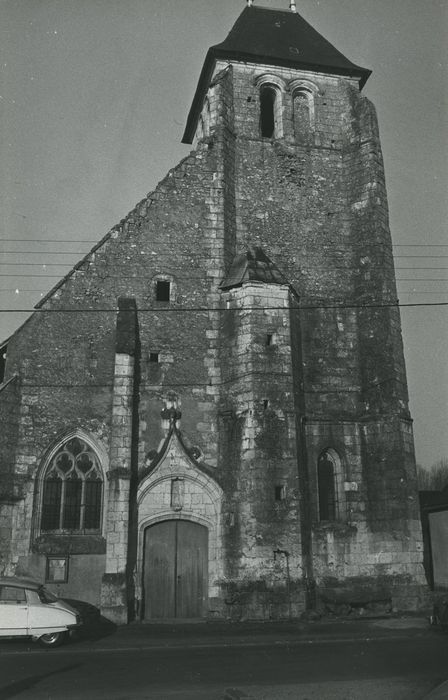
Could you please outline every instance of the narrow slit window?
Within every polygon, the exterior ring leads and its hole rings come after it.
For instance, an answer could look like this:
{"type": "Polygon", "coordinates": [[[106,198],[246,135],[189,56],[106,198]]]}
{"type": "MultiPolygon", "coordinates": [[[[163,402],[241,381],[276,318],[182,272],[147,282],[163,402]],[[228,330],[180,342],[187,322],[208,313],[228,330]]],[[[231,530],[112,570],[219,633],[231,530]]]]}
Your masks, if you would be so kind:
{"type": "Polygon", "coordinates": [[[285,500],[286,494],[286,490],[284,485],[278,485],[276,486],[275,487],[275,500],[277,501],[281,501],[285,500]]]}
{"type": "Polygon", "coordinates": [[[267,334],[265,343],[268,347],[273,345],[274,343],[274,334],[267,334]]]}
{"type": "Polygon", "coordinates": [[[320,457],[318,463],[318,488],[319,510],[319,519],[322,521],[334,521],[337,517],[337,499],[336,476],[333,462],[326,451],[320,457]]]}
{"type": "Polygon", "coordinates": [[[170,282],[163,280],[158,280],[156,283],[156,301],[166,302],[170,301],[170,282]]]}
{"type": "Polygon", "coordinates": [[[149,362],[152,363],[159,363],[159,353],[155,352],[151,352],[149,355],[149,362]]]}

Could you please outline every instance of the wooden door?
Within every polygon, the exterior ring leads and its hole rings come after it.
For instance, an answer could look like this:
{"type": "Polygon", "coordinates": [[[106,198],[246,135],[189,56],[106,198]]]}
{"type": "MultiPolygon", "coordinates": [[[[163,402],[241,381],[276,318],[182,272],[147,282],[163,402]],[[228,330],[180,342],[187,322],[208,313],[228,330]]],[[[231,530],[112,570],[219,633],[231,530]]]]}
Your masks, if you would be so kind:
{"type": "Polygon", "coordinates": [[[201,618],[205,613],[208,584],[208,531],[205,527],[189,521],[179,520],[172,520],[159,523],[147,528],[145,534],[144,571],[144,619],[201,618]]]}

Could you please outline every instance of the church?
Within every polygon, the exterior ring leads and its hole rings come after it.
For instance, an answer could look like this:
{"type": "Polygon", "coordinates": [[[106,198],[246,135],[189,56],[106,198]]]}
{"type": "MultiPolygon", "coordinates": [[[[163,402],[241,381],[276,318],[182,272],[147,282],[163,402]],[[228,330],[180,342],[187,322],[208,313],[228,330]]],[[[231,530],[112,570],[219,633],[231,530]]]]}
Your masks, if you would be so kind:
{"type": "Polygon", "coordinates": [[[426,596],[414,450],[381,148],[375,110],[362,91],[371,71],[351,62],[303,19],[293,2],[283,9],[270,9],[248,2],[224,42],[208,48],[182,139],[194,149],[38,303],[32,315],[1,348],[5,359],[0,388],[0,574],[36,577],[60,596],[88,601],[117,623],[179,619],[294,619],[309,610],[418,610],[426,596]]]}

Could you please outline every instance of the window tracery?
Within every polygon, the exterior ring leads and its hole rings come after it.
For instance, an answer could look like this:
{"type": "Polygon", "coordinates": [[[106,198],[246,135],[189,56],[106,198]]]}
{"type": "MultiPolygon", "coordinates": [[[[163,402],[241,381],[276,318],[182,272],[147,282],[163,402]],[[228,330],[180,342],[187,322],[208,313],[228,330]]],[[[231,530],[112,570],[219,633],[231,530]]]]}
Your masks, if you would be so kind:
{"type": "Polygon", "coordinates": [[[78,437],[68,439],[55,453],[46,468],[43,483],[42,508],[40,527],[41,531],[99,531],[101,527],[101,518],[103,487],[103,482],[99,460],[94,450],[85,441],[78,437]]]}

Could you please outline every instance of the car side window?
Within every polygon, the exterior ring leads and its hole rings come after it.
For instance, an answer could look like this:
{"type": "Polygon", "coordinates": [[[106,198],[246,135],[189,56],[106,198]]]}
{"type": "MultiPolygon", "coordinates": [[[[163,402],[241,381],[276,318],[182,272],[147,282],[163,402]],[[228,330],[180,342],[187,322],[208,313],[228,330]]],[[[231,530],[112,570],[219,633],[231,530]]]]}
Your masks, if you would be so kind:
{"type": "Polygon", "coordinates": [[[44,587],[42,586],[38,589],[37,594],[41,603],[48,604],[52,603],[57,602],[58,598],[44,587]]]}
{"type": "Polygon", "coordinates": [[[0,603],[3,604],[12,604],[10,605],[26,603],[26,594],[24,589],[10,586],[0,586],[0,603]]]}

